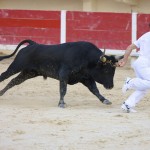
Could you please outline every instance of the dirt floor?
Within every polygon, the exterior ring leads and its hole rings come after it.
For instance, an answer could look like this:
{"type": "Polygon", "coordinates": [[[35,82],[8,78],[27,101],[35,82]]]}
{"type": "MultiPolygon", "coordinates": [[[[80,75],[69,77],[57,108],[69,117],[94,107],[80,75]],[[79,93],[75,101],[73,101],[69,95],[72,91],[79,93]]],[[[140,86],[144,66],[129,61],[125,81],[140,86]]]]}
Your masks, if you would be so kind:
{"type": "MultiPolygon", "coordinates": [[[[57,107],[59,99],[59,82],[56,80],[48,78],[46,81],[41,76],[27,81],[18,86],[15,87],[6,92],[0,99],[0,150],[150,150],[150,99],[149,101],[150,94],[146,95],[136,108],[137,113],[123,113],[120,107],[122,103],[133,91],[129,91],[126,95],[122,95],[121,90],[122,85],[126,76],[134,77],[134,73],[129,64],[124,68],[117,68],[114,80],[115,85],[112,90],[107,90],[101,85],[97,84],[100,91],[105,97],[112,101],[112,106],[107,106],[103,104],[81,84],[77,84],[72,86],[68,86],[68,90],[65,99],[65,101],[69,107],[62,109],[57,107]]],[[[0,61],[0,73],[6,70],[13,59],[0,61]]],[[[12,77],[0,83],[0,89],[4,88],[12,78],[12,77]]]]}

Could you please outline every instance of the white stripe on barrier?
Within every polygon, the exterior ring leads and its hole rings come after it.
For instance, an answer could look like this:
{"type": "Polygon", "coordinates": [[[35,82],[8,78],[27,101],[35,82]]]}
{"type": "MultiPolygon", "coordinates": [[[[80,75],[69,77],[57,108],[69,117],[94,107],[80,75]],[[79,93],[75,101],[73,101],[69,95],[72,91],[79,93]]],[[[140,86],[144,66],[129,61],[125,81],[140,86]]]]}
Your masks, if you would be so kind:
{"type": "MultiPolygon", "coordinates": [[[[137,13],[136,12],[132,12],[132,22],[131,20],[132,24],[131,32],[132,36],[131,34],[132,38],[132,43],[137,40],[137,13]]],[[[138,55],[136,52],[136,50],[134,50],[131,52],[135,54],[138,55]]]]}
{"type": "MultiPolygon", "coordinates": [[[[18,46],[16,45],[6,45],[0,44],[0,50],[16,50],[14,49],[18,46]]],[[[18,49],[20,49],[26,46],[27,45],[23,45],[18,49]]]]}
{"type": "Polygon", "coordinates": [[[137,40],[137,14],[138,13],[134,12],[132,14],[132,43],[137,40]]]}
{"type": "MultiPolygon", "coordinates": [[[[105,53],[107,55],[124,55],[125,51],[126,50],[121,50],[109,49],[105,49],[106,50],[105,53]]],[[[138,53],[135,51],[133,51],[130,56],[138,56],[138,53]]],[[[100,50],[104,51],[104,49],[103,49],[100,50]]]]}
{"type": "Polygon", "coordinates": [[[62,10],[61,13],[61,27],[60,31],[61,29],[60,33],[61,31],[60,36],[60,43],[65,43],[66,41],[66,10],[62,10]]]}

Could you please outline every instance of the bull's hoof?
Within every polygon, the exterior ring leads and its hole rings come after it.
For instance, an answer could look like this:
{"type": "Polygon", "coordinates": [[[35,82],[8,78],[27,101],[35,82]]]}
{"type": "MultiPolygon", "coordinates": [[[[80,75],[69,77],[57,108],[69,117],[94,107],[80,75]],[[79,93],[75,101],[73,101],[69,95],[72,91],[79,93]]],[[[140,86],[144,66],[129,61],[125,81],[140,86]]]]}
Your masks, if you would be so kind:
{"type": "Polygon", "coordinates": [[[66,103],[62,103],[64,104],[58,104],[58,107],[62,108],[66,108],[67,107],[66,103]]]}
{"type": "Polygon", "coordinates": [[[0,96],[1,96],[5,93],[2,92],[0,92],[0,96]]]}
{"type": "Polygon", "coordinates": [[[103,104],[110,105],[113,103],[108,100],[106,98],[103,102],[103,104]]]}

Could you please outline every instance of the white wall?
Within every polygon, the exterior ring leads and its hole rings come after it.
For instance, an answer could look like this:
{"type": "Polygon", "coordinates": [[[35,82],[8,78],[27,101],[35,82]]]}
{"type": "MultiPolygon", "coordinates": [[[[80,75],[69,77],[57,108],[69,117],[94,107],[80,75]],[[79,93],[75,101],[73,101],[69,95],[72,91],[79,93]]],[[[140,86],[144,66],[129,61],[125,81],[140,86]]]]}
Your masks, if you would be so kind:
{"type": "Polygon", "coordinates": [[[136,0],[138,5],[132,6],[130,4],[119,2],[117,1],[125,1],[123,0],[31,0],[0,0],[0,9],[19,9],[38,10],[62,10],[81,11],[86,11],[105,12],[121,12],[130,13],[131,11],[135,12],[146,13],[150,13],[150,0],[136,0]]]}
{"type": "Polygon", "coordinates": [[[97,3],[96,7],[97,6],[96,10],[98,11],[107,12],[123,12],[128,13],[126,12],[131,12],[131,9],[129,5],[122,3],[111,0],[107,0],[103,1],[104,0],[98,0],[97,3]]]}
{"type": "Polygon", "coordinates": [[[0,8],[3,9],[20,9],[37,10],[82,10],[82,0],[0,0],[0,8]]]}

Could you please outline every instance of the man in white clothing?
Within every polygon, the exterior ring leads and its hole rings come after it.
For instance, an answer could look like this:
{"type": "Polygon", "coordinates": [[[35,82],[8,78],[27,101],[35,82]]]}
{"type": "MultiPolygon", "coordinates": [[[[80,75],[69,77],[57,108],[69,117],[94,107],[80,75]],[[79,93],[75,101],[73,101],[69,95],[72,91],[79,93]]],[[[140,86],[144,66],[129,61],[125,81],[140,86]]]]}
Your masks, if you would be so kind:
{"type": "MultiPolygon", "coordinates": [[[[146,93],[147,90],[150,89],[150,32],[146,32],[148,33],[143,34],[139,39],[127,47],[126,52],[125,50],[124,58],[119,61],[119,65],[122,67],[125,66],[131,53],[133,49],[135,49],[139,50],[139,56],[137,60],[133,63],[133,68],[135,72],[136,76],[135,78],[127,78],[124,85],[122,89],[123,94],[124,93],[128,90],[133,89],[135,90],[135,92],[129,96],[127,100],[122,104],[121,108],[126,112],[137,112],[133,109],[137,103],[141,100],[146,93]]],[[[149,26],[150,28],[150,23],[149,26]]]]}

